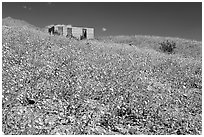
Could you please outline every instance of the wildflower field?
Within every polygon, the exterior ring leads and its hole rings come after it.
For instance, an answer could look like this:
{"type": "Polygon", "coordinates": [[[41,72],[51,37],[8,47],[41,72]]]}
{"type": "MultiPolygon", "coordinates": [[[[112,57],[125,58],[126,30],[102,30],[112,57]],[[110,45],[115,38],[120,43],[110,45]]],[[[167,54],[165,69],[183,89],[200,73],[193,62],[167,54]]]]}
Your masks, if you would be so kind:
{"type": "Polygon", "coordinates": [[[163,53],[158,50],[158,43],[167,38],[158,37],[126,36],[125,38],[132,41],[134,46],[129,45],[130,41],[126,41],[117,37],[78,41],[74,39],[70,39],[58,36],[51,36],[38,30],[15,26],[2,26],[2,33],[2,123],[2,129],[4,134],[19,135],[42,135],[63,134],[116,135],[173,135],[198,135],[202,134],[202,65],[201,42],[179,39],[169,38],[177,43],[176,54],[167,54],[163,53]]]}

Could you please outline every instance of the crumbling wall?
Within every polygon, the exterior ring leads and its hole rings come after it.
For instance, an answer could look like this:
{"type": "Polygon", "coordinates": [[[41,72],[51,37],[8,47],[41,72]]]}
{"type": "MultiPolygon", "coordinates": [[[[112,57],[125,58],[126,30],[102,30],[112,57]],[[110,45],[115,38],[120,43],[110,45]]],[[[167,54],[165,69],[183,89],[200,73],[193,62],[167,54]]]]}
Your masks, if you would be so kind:
{"type": "Polygon", "coordinates": [[[72,27],[72,35],[78,39],[80,39],[83,33],[82,32],[82,28],[78,27],[72,27]]]}
{"type": "Polygon", "coordinates": [[[94,39],[94,28],[86,28],[87,30],[87,39],[94,39]]]}

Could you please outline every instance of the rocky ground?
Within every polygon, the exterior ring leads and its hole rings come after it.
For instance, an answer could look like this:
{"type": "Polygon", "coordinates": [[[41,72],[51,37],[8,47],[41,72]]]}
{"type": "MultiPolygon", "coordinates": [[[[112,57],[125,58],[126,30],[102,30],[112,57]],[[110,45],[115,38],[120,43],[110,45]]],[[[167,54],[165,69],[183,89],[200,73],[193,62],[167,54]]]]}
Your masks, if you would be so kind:
{"type": "Polygon", "coordinates": [[[193,57],[188,54],[179,54],[169,55],[162,53],[150,48],[142,48],[139,44],[132,47],[129,43],[104,40],[87,40],[79,41],[72,39],[68,39],[57,36],[52,36],[36,30],[19,27],[4,27],[2,29],[2,96],[2,127],[4,134],[20,135],[67,134],[87,134],[96,135],[101,134],[138,135],[142,134],[149,135],[184,135],[188,134],[193,135],[202,134],[202,68],[201,53],[199,57],[193,57]]]}

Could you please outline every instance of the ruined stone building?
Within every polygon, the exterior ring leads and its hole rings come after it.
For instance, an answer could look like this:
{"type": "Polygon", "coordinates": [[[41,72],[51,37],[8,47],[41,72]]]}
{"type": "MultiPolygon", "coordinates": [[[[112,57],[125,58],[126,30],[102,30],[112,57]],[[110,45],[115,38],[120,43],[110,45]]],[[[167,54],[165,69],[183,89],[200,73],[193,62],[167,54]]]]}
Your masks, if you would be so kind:
{"type": "Polygon", "coordinates": [[[67,37],[73,37],[79,39],[93,39],[94,37],[94,28],[80,27],[74,27],[70,25],[52,25],[48,26],[48,32],[52,35],[59,35],[67,37]]]}

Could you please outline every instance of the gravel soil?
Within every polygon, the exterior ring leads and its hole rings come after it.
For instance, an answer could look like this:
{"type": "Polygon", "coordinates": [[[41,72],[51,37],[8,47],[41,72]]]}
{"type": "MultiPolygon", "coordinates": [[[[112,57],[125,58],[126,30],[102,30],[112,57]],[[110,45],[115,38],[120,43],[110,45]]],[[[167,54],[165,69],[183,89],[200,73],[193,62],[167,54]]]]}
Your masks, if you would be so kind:
{"type": "MultiPolygon", "coordinates": [[[[52,135],[56,134],[65,135],[81,134],[98,135],[198,135],[202,134],[202,64],[201,57],[190,56],[189,54],[178,54],[170,55],[162,53],[150,48],[142,48],[139,43],[132,46],[124,42],[113,42],[102,40],[85,40],[79,41],[58,36],[51,36],[37,30],[19,27],[9,27],[3,26],[2,31],[2,128],[4,135],[52,135]]],[[[156,45],[160,42],[150,43],[156,45]]]]}

